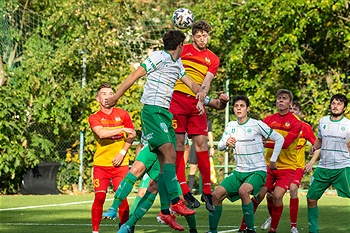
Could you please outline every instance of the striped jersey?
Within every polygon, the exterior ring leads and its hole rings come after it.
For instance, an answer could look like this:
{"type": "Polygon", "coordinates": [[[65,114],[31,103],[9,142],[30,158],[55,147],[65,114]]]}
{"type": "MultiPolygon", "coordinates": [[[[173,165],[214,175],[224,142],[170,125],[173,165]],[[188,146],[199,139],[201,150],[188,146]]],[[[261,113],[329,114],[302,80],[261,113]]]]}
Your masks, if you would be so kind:
{"type": "MultiPolygon", "coordinates": [[[[195,82],[200,85],[201,85],[207,73],[209,72],[215,75],[219,66],[220,62],[219,58],[210,50],[208,49],[201,51],[198,50],[191,44],[184,45],[181,57],[182,62],[188,76],[195,82]]],[[[195,96],[192,90],[180,80],[177,80],[175,87],[175,91],[179,91],[190,95],[195,96]]]]}
{"type": "MultiPolygon", "coordinates": [[[[284,143],[281,151],[276,162],[278,169],[296,169],[297,159],[297,144],[299,139],[299,135],[302,128],[302,123],[293,113],[289,112],[287,114],[283,115],[276,113],[272,115],[266,117],[263,121],[273,129],[279,133],[284,137],[284,143]]],[[[268,140],[265,145],[267,149],[265,155],[266,161],[268,165],[273,152],[274,145],[273,141],[268,140]]]]}
{"type": "MultiPolygon", "coordinates": [[[[127,136],[124,132],[114,136],[110,138],[101,138],[94,132],[93,132],[96,143],[96,151],[94,155],[94,165],[101,166],[113,166],[112,161],[117,154],[123,149],[127,136]]],[[[91,129],[97,126],[101,126],[107,129],[126,128],[134,128],[134,127],[129,114],[124,110],[120,108],[113,108],[112,114],[106,114],[101,111],[91,115],[88,120],[90,125],[91,129]]],[[[121,165],[129,165],[129,159],[128,155],[126,155],[121,165]]]]}
{"type": "Polygon", "coordinates": [[[305,164],[305,153],[307,141],[308,141],[313,145],[316,139],[316,137],[313,131],[313,130],[309,124],[305,122],[302,122],[303,126],[302,125],[302,129],[299,135],[299,138],[297,146],[297,168],[304,168],[305,164]]]}
{"type": "Polygon", "coordinates": [[[162,107],[167,109],[169,108],[176,81],[184,76],[186,73],[180,58],[176,60],[173,59],[171,54],[164,50],[162,51],[154,51],[141,65],[146,71],[147,75],[147,79],[146,83],[144,87],[144,92],[141,99],[141,102],[148,105],[152,105],[162,107]]]}
{"type": "Polygon", "coordinates": [[[322,139],[321,152],[320,159],[318,165],[318,167],[330,169],[338,169],[346,167],[350,167],[350,158],[348,149],[348,145],[350,138],[350,120],[344,117],[339,120],[332,120],[330,116],[326,116],[321,119],[318,126],[318,138],[322,139]]]}
{"type": "Polygon", "coordinates": [[[264,157],[264,152],[263,137],[266,139],[270,137],[270,136],[273,131],[268,125],[261,121],[250,118],[244,123],[240,125],[238,121],[230,121],[226,127],[223,134],[221,139],[218,144],[218,149],[223,150],[227,148],[226,143],[228,138],[232,137],[236,138],[236,144],[233,150],[234,156],[236,163],[236,170],[240,172],[266,171],[266,163],[264,157]]]}

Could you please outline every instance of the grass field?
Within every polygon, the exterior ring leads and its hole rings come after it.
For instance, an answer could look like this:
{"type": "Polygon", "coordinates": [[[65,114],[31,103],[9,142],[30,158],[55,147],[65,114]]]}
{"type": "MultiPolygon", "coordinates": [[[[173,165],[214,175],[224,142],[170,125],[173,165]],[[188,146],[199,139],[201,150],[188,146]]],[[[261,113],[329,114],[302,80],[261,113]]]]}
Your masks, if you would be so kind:
{"type": "MultiPolygon", "coordinates": [[[[93,194],[88,194],[77,196],[70,195],[14,196],[0,196],[0,232],[13,233],[78,233],[91,232],[90,219],[90,210],[93,198],[93,194]]],[[[332,195],[324,195],[319,202],[319,213],[320,233],[333,232],[337,232],[341,233],[350,232],[350,200],[332,195]]],[[[223,213],[219,225],[219,232],[236,232],[242,216],[240,200],[234,203],[225,200],[223,208],[223,213]]],[[[150,210],[143,219],[139,221],[136,227],[135,232],[139,233],[144,232],[150,233],[157,232],[176,232],[171,229],[158,223],[155,218],[159,211],[159,200],[157,199],[154,206],[150,210]]],[[[300,232],[308,232],[307,225],[307,216],[306,199],[305,194],[300,194],[300,206],[298,222],[298,228],[300,232]]],[[[203,204],[197,211],[197,220],[198,232],[202,233],[208,231],[208,213],[203,204]]],[[[289,197],[287,194],[284,200],[285,208],[279,225],[278,232],[283,233],[289,233],[289,197]]],[[[265,202],[264,201],[257,211],[255,224],[257,225],[257,232],[267,232],[261,230],[260,226],[265,220],[268,215],[265,202]]],[[[117,225],[118,221],[111,221],[103,220],[100,229],[100,233],[110,233],[119,231],[117,225]]],[[[178,217],[178,222],[185,227],[185,232],[189,231],[184,217],[178,217]]],[[[112,195],[108,194],[104,209],[108,208],[112,200],[112,195]]],[[[135,198],[132,194],[129,199],[130,205],[135,198]]]]}

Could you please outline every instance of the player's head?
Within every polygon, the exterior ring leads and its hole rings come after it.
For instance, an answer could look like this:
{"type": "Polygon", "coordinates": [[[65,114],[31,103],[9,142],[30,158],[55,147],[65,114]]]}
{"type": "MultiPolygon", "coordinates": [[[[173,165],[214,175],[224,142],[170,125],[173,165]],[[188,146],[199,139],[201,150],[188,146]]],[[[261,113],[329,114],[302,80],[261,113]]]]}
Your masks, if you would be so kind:
{"type": "Polygon", "coordinates": [[[293,99],[293,95],[292,94],[289,90],[285,89],[279,89],[276,94],[276,106],[278,109],[279,113],[285,114],[288,113],[292,104],[293,99]]]}
{"type": "Polygon", "coordinates": [[[238,95],[234,97],[232,101],[232,105],[233,107],[234,113],[237,117],[239,119],[243,119],[247,118],[248,111],[250,110],[250,102],[248,98],[246,96],[242,95],[238,95]]]}
{"type": "Polygon", "coordinates": [[[114,95],[114,92],[111,86],[111,84],[107,83],[103,83],[98,87],[97,92],[96,100],[100,103],[100,107],[109,108],[114,107],[112,106],[106,107],[104,103],[105,101],[103,100],[114,95]]]}
{"type": "Polygon", "coordinates": [[[200,21],[195,22],[192,27],[192,38],[194,46],[198,48],[197,49],[201,50],[206,49],[206,46],[210,38],[210,35],[211,27],[207,22],[203,20],[198,20],[200,21]]]}
{"type": "Polygon", "coordinates": [[[183,43],[186,37],[183,32],[182,32],[178,30],[168,30],[163,36],[162,41],[163,39],[164,49],[168,51],[171,50],[175,50],[179,47],[178,46],[182,44],[183,46],[183,43]]]}
{"type": "Polygon", "coordinates": [[[331,115],[334,117],[338,117],[343,115],[346,109],[348,104],[348,100],[346,96],[342,94],[336,94],[332,96],[330,102],[331,115]]]}
{"type": "Polygon", "coordinates": [[[293,100],[292,105],[290,109],[290,111],[299,117],[301,117],[302,109],[301,105],[299,101],[294,101],[293,100]]]}

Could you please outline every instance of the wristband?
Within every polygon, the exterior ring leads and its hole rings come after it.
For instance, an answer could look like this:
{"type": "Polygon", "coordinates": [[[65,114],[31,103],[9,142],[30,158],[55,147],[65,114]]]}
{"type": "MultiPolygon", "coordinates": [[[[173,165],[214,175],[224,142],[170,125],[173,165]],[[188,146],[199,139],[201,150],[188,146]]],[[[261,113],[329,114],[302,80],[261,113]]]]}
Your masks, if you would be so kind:
{"type": "Polygon", "coordinates": [[[123,155],[124,157],[127,152],[126,150],[122,149],[119,153],[123,155]]]}
{"type": "Polygon", "coordinates": [[[204,100],[204,104],[206,107],[209,103],[211,99],[209,96],[206,96],[204,100]]]}

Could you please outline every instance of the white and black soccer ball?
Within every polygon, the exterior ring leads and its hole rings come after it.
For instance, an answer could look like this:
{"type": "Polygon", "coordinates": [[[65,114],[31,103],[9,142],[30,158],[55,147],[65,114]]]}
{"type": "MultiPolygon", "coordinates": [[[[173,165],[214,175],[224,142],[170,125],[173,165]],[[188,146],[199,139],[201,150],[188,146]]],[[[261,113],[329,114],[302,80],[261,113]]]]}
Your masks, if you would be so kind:
{"type": "Polygon", "coordinates": [[[194,22],[194,16],[192,12],[189,9],[185,8],[180,8],[176,10],[175,10],[172,17],[172,21],[175,26],[180,29],[183,29],[190,28],[194,22]]]}

